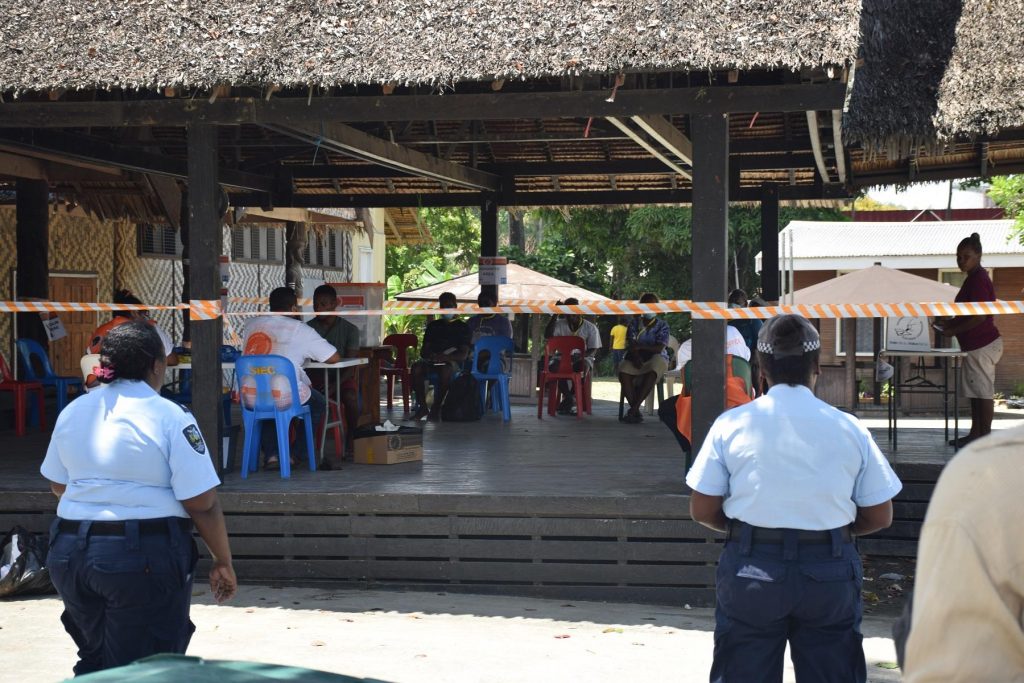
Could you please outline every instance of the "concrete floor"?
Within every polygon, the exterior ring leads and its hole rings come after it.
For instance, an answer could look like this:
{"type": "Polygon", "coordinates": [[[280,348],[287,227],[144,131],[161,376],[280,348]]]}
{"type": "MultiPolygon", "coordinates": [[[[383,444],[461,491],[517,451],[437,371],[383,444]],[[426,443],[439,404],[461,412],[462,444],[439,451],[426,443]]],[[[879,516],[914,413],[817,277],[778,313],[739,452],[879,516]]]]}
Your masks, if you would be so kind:
{"type": "MultiPolygon", "coordinates": [[[[187,654],[208,659],[248,660],[305,667],[395,682],[469,683],[473,682],[578,681],[618,683],[637,680],[693,683],[707,681],[712,652],[713,610],[430,593],[353,591],[245,586],[228,606],[212,605],[207,586],[196,586],[192,618],[198,627],[187,654]]],[[[61,602],[55,597],[0,601],[0,679],[30,683],[57,681],[69,676],[77,655],[59,620],[61,602]]],[[[899,672],[877,666],[895,661],[889,618],[867,617],[864,626],[869,682],[899,682],[899,672]]],[[[787,658],[785,682],[796,680],[787,658]]]]}

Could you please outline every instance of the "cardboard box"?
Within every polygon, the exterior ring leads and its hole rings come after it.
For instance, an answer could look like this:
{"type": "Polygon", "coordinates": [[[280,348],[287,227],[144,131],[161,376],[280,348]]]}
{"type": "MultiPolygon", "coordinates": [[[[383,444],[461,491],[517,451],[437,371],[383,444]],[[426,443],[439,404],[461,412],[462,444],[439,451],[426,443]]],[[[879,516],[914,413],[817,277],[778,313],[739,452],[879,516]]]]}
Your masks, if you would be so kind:
{"type": "Polygon", "coordinates": [[[362,464],[394,464],[418,461],[422,461],[423,457],[422,440],[422,430],[417,428],[401,427],[397,432],[377,432],[370,429],[361,429],[354,434],[354,462],[362,464]]]}

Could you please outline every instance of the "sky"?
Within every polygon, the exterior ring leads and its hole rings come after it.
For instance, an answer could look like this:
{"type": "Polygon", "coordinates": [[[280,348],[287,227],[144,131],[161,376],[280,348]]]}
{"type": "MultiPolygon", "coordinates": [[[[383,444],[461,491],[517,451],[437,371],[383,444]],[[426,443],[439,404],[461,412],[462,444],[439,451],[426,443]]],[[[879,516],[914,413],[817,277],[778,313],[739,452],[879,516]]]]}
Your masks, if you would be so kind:
{"type": "MultiPolygon", "coordinates": [[[[895,186],[888,186],[872,188],[867,192],[868,196],[880,202],[901,206],[908,209],[946,209],[949,189],[949,182],[919,183],[899,191],[895,186]]],[[[954,181],[953,209],[972,208],[985,208],[992,205],[984,194],[984,188],[973,188],[969,190],[960,190],[957,186],[957,181],[954,181]]]]}

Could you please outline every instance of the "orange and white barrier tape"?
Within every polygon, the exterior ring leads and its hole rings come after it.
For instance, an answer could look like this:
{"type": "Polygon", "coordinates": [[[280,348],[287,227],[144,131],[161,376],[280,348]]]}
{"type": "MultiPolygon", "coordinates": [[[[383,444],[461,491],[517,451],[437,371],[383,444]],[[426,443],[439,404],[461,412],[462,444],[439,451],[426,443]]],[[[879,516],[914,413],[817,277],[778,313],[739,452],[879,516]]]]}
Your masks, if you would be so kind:
{"type": "MultiPolygon", "coordinates": [[[[386,307],[381,310],[344,309],[316,314],[325,316],[358,317],[389,315],[435,315],[454,312],[465,314],[489,313],[502,314],[567,314],[595,316],[679,313],[689,313],[696,319],[767,319],[781,314],[796,313],[808,318],[854,318],[1004,315],[1024,313],[1024,301],[903,303],[875,304],[804,304],[739,308],[729,308],[724,302],[696,302],[688,300],[672,300],[643,304],[633,301],[594,301],[568,305],[532,300],[528,303],[504,303],[496,307],[482,308],[473,304],[464,304],[455,309],[442,309],[432,302],[409,302],[417,307],[386,307]]],[[[208,300],[191,300],[189,304],[161,305],[36,301],[0,301],[0,312],[26,312],[33,313],[140,311],[188,309],[192,320],[210,320],[225,316],[249,317],[267,315],[295,315],[290,312],[244,311],[223,311],[220,299],[208,300]]]]}
{"type": "Polygon", "coordinates": [[[25,312],[48,313],[71,312],[109,312],[131,310],[139,311],[156,310],[180,310],[186,308],[184,304],[176,305],[156,305],[118,304],[87,302],[20,301],[19,301],[0,301],[0,312],[25,312]]]}
{"type": "Polygon", "coordinates": [[[190,320],[212,320],[221,317],[222,313],[221,303],[219,299],[213,300],[200,300],[192,299],[189,305],[189,314],[190,320]]]}

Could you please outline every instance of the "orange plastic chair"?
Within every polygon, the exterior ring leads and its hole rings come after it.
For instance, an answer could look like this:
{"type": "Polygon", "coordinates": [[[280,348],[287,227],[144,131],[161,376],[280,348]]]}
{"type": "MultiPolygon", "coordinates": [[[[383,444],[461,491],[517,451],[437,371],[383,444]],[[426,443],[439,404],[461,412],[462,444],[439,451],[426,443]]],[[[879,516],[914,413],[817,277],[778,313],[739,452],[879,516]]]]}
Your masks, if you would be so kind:
{"type": "Polygon", "coordinates": [[[408,359],[408,349],[418,347],[418,340],[416,334],[392,334],[384,338],[383,345],[395,347],[395,355],[391,367],[380,367],[380,374],[387,380],[387,409],[391,409],[393,405],[393,398],[394,384],[397,378],[401,380],[404,408],[407,413],[410,409],[411,374],[408,359]]]}
{"type": "Polygon", "coordinates": [[[542,419],[544,395],[548,394],[548,414],[554,417],[560,397],[560,380],[572,381],[577,399],[577,419],[581,419],[584,412],[591,413],[590,378],[582,372],[572,371],[572,352],[576,349],[582,356],[587,350],[583,339],[574,336],[550,337],[546,343],[539,386],[537,413],[538,419],[542,419]],[[558,367],[552,371],[549,365],[551,357],[557,353],[559,357],[558,367]]]}
{"type": "Polygon", "coordinates": [[[38,413],[39,428],[42,432],[45,428],[44,385],[36,381],[21,381],[14,379],[12,372],[3,355],[0,353],[0,391],[8,391],[14,393],[14,402],[15,432],[17,436],[24,436],[27,431],[28,393],[36,392],[37,402],[36,409],[38,413]]]}

